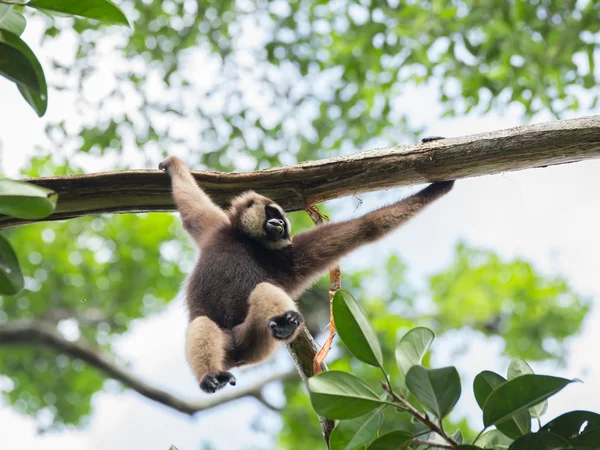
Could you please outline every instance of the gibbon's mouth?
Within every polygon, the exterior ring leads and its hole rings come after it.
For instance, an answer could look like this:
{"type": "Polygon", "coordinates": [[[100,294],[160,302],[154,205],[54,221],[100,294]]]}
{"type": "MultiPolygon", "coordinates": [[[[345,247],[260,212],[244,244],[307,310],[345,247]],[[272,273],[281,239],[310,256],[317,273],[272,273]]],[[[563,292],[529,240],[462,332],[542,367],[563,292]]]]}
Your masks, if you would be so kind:
{"type": "Polygon", "coordinates": [[[267,236],[270,240],[277,240],[283,238],[285,234],[285,222],[280,219],[273,218],[268,220],[265,225],[265,229],[267,236]]]}

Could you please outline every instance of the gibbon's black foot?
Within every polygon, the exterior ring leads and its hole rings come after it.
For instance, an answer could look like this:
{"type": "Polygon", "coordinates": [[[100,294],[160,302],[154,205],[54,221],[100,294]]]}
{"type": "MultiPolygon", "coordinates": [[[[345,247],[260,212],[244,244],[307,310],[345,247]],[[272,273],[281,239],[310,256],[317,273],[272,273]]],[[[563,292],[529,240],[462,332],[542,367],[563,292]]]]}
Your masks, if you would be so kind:
{"type": "Polygon", "coordinates": [[[236,384],[236,379],[230,372],[224,371],[219,372],[210,372],[204,376],[200,384],[200,388],[207,393],[213,393],[221,389],[228,384],[235,386],[236,384]]]}
{"type": "Polygon", "coordinates": [[[429,137],[422,138],[421,141],[422,143],[426,143],[438,140],[446,139],[444,137],[438,136],[427,136],[429,137]]]}
{"type": "Polygon", "coordinates": [[[299,326],[304,323],[303,316],[298,312],[290,310],[279,316],[271,318],[268,322],[268,326],[271,331],[274,338],[280,340],[284,340],[290,337],[299,326]]]}

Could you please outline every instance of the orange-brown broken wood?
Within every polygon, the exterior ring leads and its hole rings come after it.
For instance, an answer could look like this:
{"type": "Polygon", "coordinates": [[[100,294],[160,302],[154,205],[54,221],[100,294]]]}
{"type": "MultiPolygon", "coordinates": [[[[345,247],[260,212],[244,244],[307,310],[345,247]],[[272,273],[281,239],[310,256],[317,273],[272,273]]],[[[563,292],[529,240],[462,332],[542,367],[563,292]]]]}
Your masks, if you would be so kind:
{"type": "MultiPolygon", "coordinates": [[[[329,292],[330,314],[330,322],[325,328],[325,329],[329,328],[329,335],[325,342],[313,359],[313,370],[315,375],[321,372],[321,365],[329,352],[335,335],[336,330],[333,316],[332,305],[333,298],[335,294],[341,287],[341,272],[338,264],[330,269],[329,273],[330,279],[329,292]]],[[[317,207],[313,206],[308,206],[307,212],[315,224],[320,225],[329,218],[321,214],[317,207]]]]}

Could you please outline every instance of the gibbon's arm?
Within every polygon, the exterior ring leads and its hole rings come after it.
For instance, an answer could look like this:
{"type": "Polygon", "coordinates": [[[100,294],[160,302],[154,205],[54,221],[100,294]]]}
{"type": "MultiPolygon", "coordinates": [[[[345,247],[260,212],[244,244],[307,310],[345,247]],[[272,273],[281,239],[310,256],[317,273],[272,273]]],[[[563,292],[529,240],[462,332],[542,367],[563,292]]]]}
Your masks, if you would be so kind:
{"type": "Polygon", "coordinates": [[[295,264],[300,280],[314,277],[331,267],[339,258],[364,245],[374,242],[402,225],[421,211],[428,205],[451,190],[454,181],[447,182],[437,182],[410,196],[391,205],[383,207],[358,218],[342,222],[334,222],[325,224],[297,234],[293,238],[295,264]]]}
{"type": "Polygon", "coordinates": [[[164,170],[168,173],[171,178],[173,196],[185,230],[198,242],[200,235],[205,229],[224,224],[228,224],[229,220],[225,212],[215,205],[209,197],[202,190],[198,185],[183,161],[176,157],[170,157],[159,165],[159,169],[164,170]]]}

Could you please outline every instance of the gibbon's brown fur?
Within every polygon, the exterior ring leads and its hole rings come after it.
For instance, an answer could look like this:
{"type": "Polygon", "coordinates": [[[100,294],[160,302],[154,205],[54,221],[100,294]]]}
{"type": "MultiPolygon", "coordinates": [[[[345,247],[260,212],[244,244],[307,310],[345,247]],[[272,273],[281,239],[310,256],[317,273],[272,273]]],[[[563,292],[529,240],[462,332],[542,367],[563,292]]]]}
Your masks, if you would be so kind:
{"type": "Polygon", "coordinates": [[[171,176],[173,196],[185,228],[200,249],[200,257],[188,281],[186,294],[190,320],[186,337],[186,353],[188,361],[204,392],[214,392],[228,384],[235,385],[235,377],[227,370],[238,366],[258,363],[268,358],[276,348],[279,341],[288,342],[294,339],[304,322],[294,301],[338,259],[361,246],[374,242],[400,226],[452,188],[453,182],[435,182],[416,194],[352,220],[324,224],[291,236],[290,223],[281,207],[267,198],[250,191],[234,199],[226,212],[215,205],[199,187],[180,158],[170,157],[159,165],[171,176]]]}

